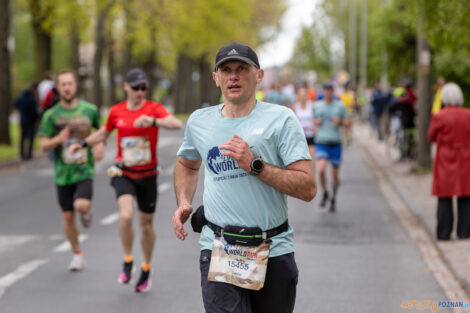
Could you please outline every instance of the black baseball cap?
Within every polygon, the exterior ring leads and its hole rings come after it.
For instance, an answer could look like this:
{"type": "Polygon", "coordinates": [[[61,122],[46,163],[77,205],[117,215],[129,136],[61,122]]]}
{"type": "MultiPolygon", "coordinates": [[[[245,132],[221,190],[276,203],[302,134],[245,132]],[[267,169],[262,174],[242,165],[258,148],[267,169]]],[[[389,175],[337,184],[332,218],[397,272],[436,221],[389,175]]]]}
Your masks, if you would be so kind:
{"type": "Polygon", "coordinates": [[[144,71],[138,68],[134,68],[129,71],[126,75],[126,81],[131,87],[135,87],[141,84],[149,85],[148,84],[148,80],[146,75],[144,71]]]}
{"type": "Polygon", "coordinates": [[[230,60],[238,60],[254,66],[260,69],[258,58],[255,52],[248,46],[235,42],[221,48],[217,54],[215,64],[214,70],[217,71],[218,67],[223,63],[230,60]]]}
{"type": "Polygon", "coordinates": [[[332,82],[325,82],[323,85],[323,89],[334,89],[334,86],[332,82]]]}

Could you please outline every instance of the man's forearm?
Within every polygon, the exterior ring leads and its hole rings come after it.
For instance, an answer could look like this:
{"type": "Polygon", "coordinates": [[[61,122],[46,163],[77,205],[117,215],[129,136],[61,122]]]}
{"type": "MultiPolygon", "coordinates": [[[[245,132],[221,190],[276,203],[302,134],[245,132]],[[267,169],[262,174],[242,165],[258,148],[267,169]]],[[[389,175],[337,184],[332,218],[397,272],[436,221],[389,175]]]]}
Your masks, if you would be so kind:
{"type": "Polygon", "coordinates": [[[45,137],[41,137],[40,142],[40,147],[42,151],[46,152],[50,151],[54,149],[61,144],[60,138],[56,136],[56,137],[49,138],[45,137]]]}
{"type": "Polygon", "coordinates": [[[198,175],[199,169],[195,169],[189,168],[185,166],[177,159],[174,170],[174,184],[177,203],[178,207],[184,204],[191,205],[197,187],[198,175]]]}
{"type": "Polygon", "coordinates": [[[282,169],[266,163],[264,169],[258,176],[259,179],[283,193],[293,197],[301,199],[305,201],[311,201],[314,197],[316,193],[316,183],[313,170],[313,163],[305,161],[312,167],[311,171],[303,171],[288,169],[282,169]]]}
{"type": "Polygon", "coordinates": [[[157,126],[164,128],[171,129],[178,129],[182,128],[183,125],[181,121],[175,117],[171,115],[163,119],[156,119],[156,122],[157,126]]]}
{"type": "Polygon", "coordinates": [[[84,139],[88,145],[94,145],[101,142],[104,142],[107,138],[109,134],[105,127],[103,125],[100,129],[91,134],[87,137],[84,139]]]}

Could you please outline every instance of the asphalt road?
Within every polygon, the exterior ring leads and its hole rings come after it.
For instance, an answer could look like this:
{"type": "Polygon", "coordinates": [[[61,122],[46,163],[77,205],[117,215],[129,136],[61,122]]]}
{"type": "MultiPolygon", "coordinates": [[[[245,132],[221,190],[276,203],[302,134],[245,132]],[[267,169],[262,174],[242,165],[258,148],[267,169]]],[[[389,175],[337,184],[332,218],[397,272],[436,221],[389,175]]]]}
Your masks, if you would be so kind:
{"type": "MultiPolygon", "coordinates": [[[[182,132],[163,131],[160,138],[159,151],[163,173],[159,178],[159,198],[155,220],[158,238],[154,255],[152,291],[145,294],[136,294],[131,286],[124,286],[117,283],[122,261],[122,255],[117,228],[117,206],[105,170],[111,163],[115,151],[114,144],[109,143],[106,159],[98,164],[94,188],[93,208],[95,217],[91,230],[82,231],[82,246],[87,263],[86,269],[79,273],[69,273],[67,269],[71,254],[62,231],[60,210],[56,202],[52,163],[45,161],[34,162],[18,169],[0,172],[0,313],[37,313],[172,312],[184,313],[203,312],[200,287],[197,235],[193,233],[182,243],[172,233],[171,218],[175,205],[172,181],[172,169],[176,152],[182,140],[182,132]]],[[[331,214],[318,208],[319,198],[309,203],[289,198],[289,220],[295,231],[296,257],[300,273],[295,312],[335,313],[339,312],[384,313],[404,312],[400,305],[405,300],[446,300],[444,293],[426,267],[414,243],[410,241],[380,191],[375,177],[363,160],[359,150],[352,145],[345,152],[342,174],[343,180],[339,194],[337,213],[331,214]]],[[[139,236],[137,231],[134,249],[136,263],[141,263],[139,236]]],[[[202,179],[194,203],[199,204],[202,200],[202,179]]]]}

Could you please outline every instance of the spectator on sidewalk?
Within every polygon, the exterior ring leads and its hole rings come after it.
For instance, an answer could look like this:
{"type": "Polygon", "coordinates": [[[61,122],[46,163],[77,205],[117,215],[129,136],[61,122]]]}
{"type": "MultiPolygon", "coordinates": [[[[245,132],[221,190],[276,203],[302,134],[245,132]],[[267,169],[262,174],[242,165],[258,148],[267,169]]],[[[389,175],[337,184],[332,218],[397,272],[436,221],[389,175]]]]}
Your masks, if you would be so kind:
{"type": "Polygon", "coordinates": [[[445,79],[441,76],[437,78],[436,85],[436,91],[433,102],[432,109],[432,114],[435,114],[439,112],[442,108],[442,89],[445,83],[445,79]]]}
{"type": "Polygon", "coordinates": [[[387,105],[388,99],[387,95],[381,91],[379,84],[375,84],[372,91],[371,108],[372,117],[371,125],[373,126],[373,130],[378,132],[377,133],[379,141],[383,140],[382,120],[382,116],[385,109],[387,105]]]}
{"type": "Polygon", "coordinates": [[[36,125],[39,115],[37,107],[37,100],[36,100],[38,84],[34,82],[28,89],[22,91],[15,102],[15,107],[19,110],[20,114],[21,135],[20,146],[20,156],[22,160],[30,160],[32,157],[32,153],[34,138],[36,130],[36,125]],[[28,148],[24,147],[27,143],[28,148]]]}
{"type": "Polygon", "coordinates": [[[401,126],[404,132],[404,144],[401,151],[402,155],[401,159],[408,158],[412,158],[415,153],[415,142],[414,138],[415,132],[415,111],[413,105],[415,98],[411,97],[404,87],[401,87],[394,91],[395,100],[389,109],[389,114],[399,116],[401,126]]]}
{"type": "Polygon", "coordinates": [[[42,104],[50,90],[54,87],[54,81],[52,80],[52,76],[50,72],[46,72],[43,78],[39,83],[37,88],[38,90],[39,104],[42,105],[42,104]]]}
{"type": "Polygon", "coordinates": [[[459,86],[454,83],[446,83],[442,90],[442,103],[446,106],[438,113],[433,115],[428,133],[429,140],[437,143],[437,153],[434,161],[432,194],[438,197],[437,218],[437,239],[442,240],[449,240],[452,232],[454,218],[453,214],[452,197],[456,195],[458,208],[457,215],[457,235],[459,239],[470,238],[470,110],[461,107],[463,103],[463,94],[459,86]]]}

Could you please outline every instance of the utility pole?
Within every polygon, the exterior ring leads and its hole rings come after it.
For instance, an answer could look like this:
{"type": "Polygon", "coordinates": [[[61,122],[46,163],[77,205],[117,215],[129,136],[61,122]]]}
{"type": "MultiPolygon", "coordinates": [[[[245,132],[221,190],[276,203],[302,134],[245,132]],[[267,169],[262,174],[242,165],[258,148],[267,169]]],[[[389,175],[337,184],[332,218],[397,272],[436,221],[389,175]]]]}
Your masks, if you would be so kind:
{"type": "Polygon", "coordinates": [[[417,58],[417,88],[418,110],[418,144],[417,148],[418,166],[422,168],[430,168],[431,164],[430,143],[427,138],[427,132],[430,124],[431,108],[431,52],[430,47],[425,37],[423,24],[424,14],[421,2],[418,9],[417,46],[416,52],[417,58]]]}
{"type": "Polygon", "coordinates": [[[361,13],[360,39],[360,86],[363,91],[367,86],[367,46],[368,42],[367,33],[367,9],[368,11],[367,2],[369,0],[362,0],[361,13]]]}
{"type": "Polygon", "coordinates": [[[349,50],[349,64],[350,84],[351,88],[356,89],[356,66],[357,68],[356,61],[356,40],[357,36],[356,31],[356,23],[357,25],[356,17],[357,19],[356,12],[356,0],[350,0],[349,3],[349,50]]]}

